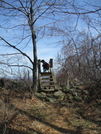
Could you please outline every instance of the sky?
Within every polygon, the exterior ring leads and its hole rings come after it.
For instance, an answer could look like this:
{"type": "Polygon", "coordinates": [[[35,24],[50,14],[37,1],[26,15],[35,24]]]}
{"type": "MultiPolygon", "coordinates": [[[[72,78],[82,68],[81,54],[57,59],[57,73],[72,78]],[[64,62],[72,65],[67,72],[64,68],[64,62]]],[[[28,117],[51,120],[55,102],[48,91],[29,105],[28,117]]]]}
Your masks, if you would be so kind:
{"type": "MultiPolygon", "coordinates": [[[[55,63],[58,51],[59,52],[60,52],[62,45],[59,43],[54,43],[57,42],[59,40],[61,40],[60,36],[58,36],[56,38],[51,37],[43,38],[37,42],[37,55],[38,59],[43,59],[48,62],[49,62],[50,58],[53,58],[54,63],[55,63]]],[[[80,15],[78,19],[77,20],[77,15],[75,18],[74,15],[70,16],[71,15],[59,16],[60,15],[56,16],[53,12],[52,16],[47,16],[48,20],[47,18],[46,20],[41,18],[41,20],[37,21],[36,25],[34,26],[39,27],[45,24],[50,23],[56,19],[60,19],[62,22],[62,16],[64,20],[65,19],[61,24],[60,26],[60,23],[57,24],[60,29],[65,26],[65,29],[67,26],[67,31],[69,35],[69,33],[68,29],[72,31],[74,25],[75,28],[76,24],[78,24],[78,26],[76,28],[81,31],[83,30],[87,31],[88,27],[87,27],[84,22],[83,24],[81,20],[80,22],[80,17],[82,18],[80,15]]],[[[12,43],[12,44],[16,45],[18,42],[18,38],[20,39],[22,35],[23,31],[21,33],[21,31],[20,27],[15,27],[14,29],[10,29],[11,26],[16,25],[23,24],[23,22],[25,22],[24,18],[18,18],[10,20],[9,21],[8,25],[6,20],[5,24],[3,20],[4,19],[1,15],[0,17],[1,18],[0,25],[0,36],[4,37],[6,39],[12,43]],[[6,25],[7,29],[3,28],[4,25],[5,27],[6,25]],[[12,40],[13,38],[14,40],[14,41],[12,40]]],[[[33,43],[29,42],[28,46],[25,47],[25,49],[23,49],[26,44],[27,40],[25,40],[21,45],[17,45],[18,49],[19,48],[27,54],[28,54],[29,58],[30,56],[32,60],[33,58],[33,53],[32,55],[33,49],[32,44],[33,43]]],[[[4,53],[9,53],[18,52],[13,49],[7,48],[9,47],[5,47],[1,46],[4,44],[1,42],[0,42],[0,51],[1,55],[4,51],[4,53]]],[[[74,2],[76,2],[80,4],[82,4],[83,1],[84,3],[87,11],[88,9],[86,5],[89,4],[87,3],[91,4],[95,4],[95,2],[90,3],[92,1],[90,0],[88,3],[88,0],[83,0],[85,1],[79,0],[78,0],[74,2]]],[[[26,30],[24,34],[24,35],[29,34],[27,30],[26,30]]],[[[95,0],[97,1],[96,3],[97,5],[95,6],[98,6],[99,0],[95,0]]],[[[58,65],[54,64],[54,68],[58,67],[56,66],[58,65]]],[[[97,19],[96,17],[94,21],[98,20],[97,19]]],[[[63,36],[61,32],[60,31],[61,36],[63,36]]],[[[71,8],[70,11],[72,11],[71,8]]],[[[49,32],[47,31],[46,31],[47,33],[49,32]]]]}
{"type": "MultiPolygon", "coordinates": [[[[0,29],[1,33],[0,36],[1,36],[9,42],[14,45],[16,45],[18,42],[18,37],[20,41],[20,39],[23,34],[26,35],[30,35],[30,32],[26,31],[25,32],[24,34],[22,30],[20,27],[14,27],[14,29],[11,28],[11,27],[16,25],[23,24],[25,22],[26,24],[25,18],[21,17],[23,18],[17,18],[17,17],[13,19],[12,17],[11,21],[9,18],[9,22],[3,20],[5,19],[1,16],[0,15],[1,20],[0,25],[0,29]],[[8,28],[3,28],[3,27],[7,27],[8,28]]],[[[37,45],[37,55],[38,59],[44,59],[47,63],[52,58],[54,62],[52,63],[55,63],[56,58],[57,54],[60,50],[61,46],[54,43],[54,42],[58,40],[54,38],[52,38],[52,39],[48,37],[44,38],[41,38],[41,40],[38,40],[37,45]]],[[[33,55],[32,51],[33,53],[32,41],[29,42],[28,46],[26,46],[27,39],[24,41],[19,45],[17,45],[18,48],[24,52],[32,59],[33,59],[33,55]],[[27,47],[24,47],[25,46],[27,47]]],[[[4,47],[3,44],[5,43],[1,43],[0,46],[1,44],[0,48],[0,52],[1,54],[5,53],[10,54],[8,53],[13,53],[17,52],[16,50],[8,48],[9,47],[4,47]]],[[[42,20],[42,17],[41,20],[37,21],[37,23],[35,25],[36,29],[37,28],[53,21],[55,20],[47,19],[47,22],[44,18],[44,20],[42,20]]]]}
{"type": "MultiPolygon", "coordinates": [[[[50,59],[53,59],[53,65],[55,70],[57,66],[56,63],[55,65],[56,61],[57,53],[60,52],[61,48],[61,45],[58,44],[58,46],[56,42],[55,44],[54,42],[58,41],[54,39],[50,37],[51,38],[42,39],[37,42],[36,41],[37,47],[37,58],[41,60],[43,59],[47,62],[49,62],[50,59]]],[[[19,45],[17,47],[24,52],[33,60],[33,51],[32,42],[30,41],[29,45],[25,47],[23,47],[19,45]]],[[[4,54],[2,53],[7,54],[14,53],[18,53],[18,51],[16,51],[16,50],[12,48],[6,47],[3,46],[3,42],[2,41],[0,48],[0,54],[4,54]]],[[[13,31],[12,30],[4,32],[4,30],[2,30],[1,33],[2,36],[6,38],[7,37],[10,35],[12,36],[13,35],[13,31]],[[6,32],[6,37],[5,35],[6,32]]],[[[8,43],[9,41],[12,45],[14,43],[11,41],[12,40],[8,38],[8,43]]],[[[28,62],[29,64],[29,60],[25,60],[28,62]]],[[[26,59],[21,59],[22,61],[26,59]]],[[[4,60],[2,61],[6,62],[6,60],[4,60]]]]}
{"type": "MultiPolygon", "coordinates": [[[[51,43],[47,41],[50,41],[45,39],[43,40],[41,40],[37,42],[37,58],[41,60],[43,59],[47,62],[49,62],[50,59],[53,59],[54,67],[55,68],[58,66],[54,64],[57,62],[56,61],[57,53],[60,52],[61,48],[61,45],[53,44],[49,44],[51,43]]],[[[32,49],[33,49],[31,45],[28,49],[26,47],[25,52],[33,59],[32,49]]]]}

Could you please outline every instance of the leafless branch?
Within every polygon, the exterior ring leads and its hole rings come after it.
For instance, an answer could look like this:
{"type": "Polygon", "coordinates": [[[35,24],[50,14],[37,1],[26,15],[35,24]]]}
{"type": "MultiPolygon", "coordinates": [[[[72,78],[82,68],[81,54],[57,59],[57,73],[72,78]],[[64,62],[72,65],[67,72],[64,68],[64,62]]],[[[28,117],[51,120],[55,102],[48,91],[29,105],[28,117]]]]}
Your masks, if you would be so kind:
{"type": "Polygon", "coordinates": [[[11,53],[9,54],[0,54],[0,56],[4,56],[11,55],[21,55],[21,53],[11,53]]]}
{"type": "Polygon", "coordinates": [[[100,9],[90,11],[84,12],[75,12],[63,11],[61,9],[61,12],[68,14],[73,14],[77,15],[80,14],[78,15],[86,14],[90,14],[95,13],[101,11],[101,8],[98,8],[100,9]]]}
{"type": "Polygon", "coordinates": [[[11,44],[3,38],[0,36],[1,41],[2,40],[11,47],[20,52],[23,56],[27,57],[32,64],[33,64],[33,62],[29,56],[25,53],[23,52],[15,46],[11,44]]]}

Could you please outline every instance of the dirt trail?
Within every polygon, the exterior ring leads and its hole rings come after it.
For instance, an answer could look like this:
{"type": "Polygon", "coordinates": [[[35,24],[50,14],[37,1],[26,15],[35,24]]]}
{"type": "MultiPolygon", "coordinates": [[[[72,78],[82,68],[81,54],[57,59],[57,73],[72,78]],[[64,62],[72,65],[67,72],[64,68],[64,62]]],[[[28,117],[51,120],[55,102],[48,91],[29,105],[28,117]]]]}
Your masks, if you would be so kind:
{"type": "MultiPolygon", "coordinates": [[[[21,94],[17,93],[13,96],[8,96],[9,97],[5,99],[4,97],[5,97],[3,93],[1,96],[0,103],[1,107],[0,114],[1,119],[0,122],[2,124],[3,122],[5,123],[3,126],[1,125],[0,129],[1,129],[0,134],[4,133],[5,134],[100,134],[101,132],[101,110],[99,106],[95,108],[95,104],[90,105],[92,104],[87,105],[83,104],[78,104],[78,107],[76,103],[72,104],[72,103],[67,106],[61,106],[57,103],[53,103],[45,102],[41,100],[36,97],[35,96],[33,100],[26,98],[27,99],[23,99],[21,94]],[[17,112],[16,116],[9,122],[10,118],[17,112]]],[[[5,94],[7,95],[7,91],[5,94]]]]}

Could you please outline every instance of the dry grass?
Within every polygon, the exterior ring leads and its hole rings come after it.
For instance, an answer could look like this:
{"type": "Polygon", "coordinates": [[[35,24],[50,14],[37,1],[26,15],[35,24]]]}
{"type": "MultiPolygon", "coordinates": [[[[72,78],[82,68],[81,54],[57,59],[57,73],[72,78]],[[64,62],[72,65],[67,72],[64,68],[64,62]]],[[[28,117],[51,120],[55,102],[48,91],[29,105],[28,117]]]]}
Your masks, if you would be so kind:
{"type": "Polygon", "coordinates": [[[93,103],[88,105],[82,104],[76,106],[76,104],[71,104],[70,107],[64,106],[60,106],[59,104],[46,102],[42,101],[35,97],[34,98],[33,100],[29,99],[27,93],[25,99],[23,99],[22,94],[16,93],[12,95],[8,90],[1,90],[0,93],[1,96],[0,101],[0,126],[1,132],[0,134],[100,134],[101,132],[101,107],[93,103]],[[18,114],[9,122],[11,118],[17,111],[18,114]],[[4,122],[3,126],[1,124],[4,122]]]}

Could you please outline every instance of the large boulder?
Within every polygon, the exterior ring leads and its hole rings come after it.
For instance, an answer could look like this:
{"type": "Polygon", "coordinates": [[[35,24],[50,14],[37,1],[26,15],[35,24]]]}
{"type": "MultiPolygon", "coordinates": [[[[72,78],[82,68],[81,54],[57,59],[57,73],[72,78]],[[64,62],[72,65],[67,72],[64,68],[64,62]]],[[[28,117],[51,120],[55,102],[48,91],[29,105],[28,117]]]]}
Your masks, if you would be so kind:
{"type": "Polygon", "coordinates": [[[65,98],[66,94],[59,90],[60,91],[58,91],[54,93],[54,97],[60,100],[63,100],[65,98]]]}
{"type": "Polygon", "coordinates": [[[45,99],[46,98],[46,94],[42,92],[43,93],[35,93],[36,96],[41,99],[45,99]]]}

